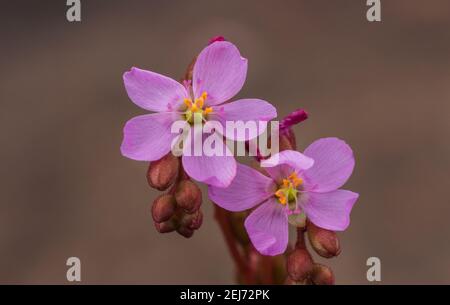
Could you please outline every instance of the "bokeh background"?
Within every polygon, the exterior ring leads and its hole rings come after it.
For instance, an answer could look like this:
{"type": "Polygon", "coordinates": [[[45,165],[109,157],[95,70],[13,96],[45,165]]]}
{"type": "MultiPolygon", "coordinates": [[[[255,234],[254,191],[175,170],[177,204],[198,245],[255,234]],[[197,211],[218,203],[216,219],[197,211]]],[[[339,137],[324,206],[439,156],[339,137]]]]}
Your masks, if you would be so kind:
{"type": "Polygon", "coordinates": [[[351,226],[341,236],[343,251],[339,257],[325,262],[333,266],[338,284],[366,284],[367,257],[380,257],[382,265],[382,284],[450,284],[450,181],[449,176],[450,164],[450,2],[446,0],[382,0],[382,23],[367,23],[365,0],[315,1],[238,0],[216,1],[106,1],[82,0],[82,23],[69,23],[66,19],[66,0],[55,1],[3,1],[0,13],[0,157],[2,161],[0,183],[0,283],[66,283],[66,258],[76,256],[82,260],[82,283],[213,284],[233,283],[233,265],[213,216],[211,204],[204,195],[205,224],[189,241],[176,234],[160,235],[154,230],[149,210],[156,193],[147,186],[145,176],[148,163],[129,160],[119,154],[123,125],[130,117],[144,113],[129,100],[123,87],[122,74],[133,65],[177,78],[183,74],[186,66],[212,36],[221,35],[234,42],[250,61],[247,82],[238,97],[258,97],[273,102],[282,117],[300,106],[310,111],[310,119],[294,129],[301,148],[320,137],[335,136],[345,139],[355,150],[357,167],[346,187],[362,194],[353,211],[351,226]]]}

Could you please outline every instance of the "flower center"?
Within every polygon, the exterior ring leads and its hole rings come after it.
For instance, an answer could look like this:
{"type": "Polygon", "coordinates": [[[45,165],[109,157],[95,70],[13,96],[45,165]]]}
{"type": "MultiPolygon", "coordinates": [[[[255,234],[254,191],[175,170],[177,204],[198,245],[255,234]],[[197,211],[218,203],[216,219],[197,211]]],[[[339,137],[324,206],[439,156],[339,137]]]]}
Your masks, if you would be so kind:
{"type": "Polygon", "coordinates": [[[295,208],[296,206],[298,190],[298,187],[303,184],[303,179],[297,176],[298,175],[294,172],[285,179],[283,179],[282,183],[279,188],[275,193],[275,195],[278,199],[279,203],[283,205],[289,204],[291,209],[291,204],[295,208]]]}
{"type": "Polygon", "coordinates": [[[184,99],[184,103],[187,107],[185,113],[184,111],[185,120],[189,123],[191,124],[195,122],[202,122],[206,119],[207,115],[213,111],[212,107],[207,107],[203,109],[205,102],[207,98],[207,92],[203,92],[201,96],[198,98],[196,98],[194,102],[190,98],[186,98],[184,99]]]}

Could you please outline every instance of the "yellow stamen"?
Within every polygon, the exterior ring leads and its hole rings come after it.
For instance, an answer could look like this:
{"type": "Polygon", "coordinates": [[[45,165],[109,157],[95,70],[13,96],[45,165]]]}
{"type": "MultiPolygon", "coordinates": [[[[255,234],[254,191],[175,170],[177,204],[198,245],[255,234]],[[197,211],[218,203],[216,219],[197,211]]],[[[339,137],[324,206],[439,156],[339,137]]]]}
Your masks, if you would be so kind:
{"type": "Polygon", "coordinates": [[[298,178],[294,180],[294,186],[297,187],[303,184],[303,179],[299,178],[298,178]]]}
{"type": "Polygon", "coordinates": [[[206,115],[212,112],[213,111],[212,107],[208,107],[204,110],[203,114],[206,115]]]}
{"type": "Polygon", "coordinates": [[[192,119],[194,116],[197,117],[201,116],[201,120],[205,120],[204,116],[208,115],[209,113],[213,112],[213,108],[212,107],[208,107],[205,109],[203,109],[207,97],[207,93],[203,92],[200,97],[196,98],[194,102],[189,98],[185,98],[184,100],[184,104],[185,104],[187,108],[184,113],[185,118],[189,123],[193,123],[192,119]]]}
{"type": "Polygon", "coordinates": [[[288,178],[289,179],[292,181],[294,186],[297,187],[302,184],[303,184],[303,179],[298,177],[296,173],[295,172],[291,174],[288,178]]]}
{"type": "Polygon", "coordinates": [[[275,194],[276,197],[278,197],[279,202],[284,205],[285,203],[286,205],[286,198],[285,194],[282,190],[278,190],[275,194]]]}
{"type": "Polygon", "coordinates": [[[184,99],[184,103],[189,109],[192,105],[192,100],[187,98],[184,99]]]}
{"type": "Polygon", "coordinates": [[[298,189],[297,189],[302,183],[303,185],[303,179],[297,176],[295,172],[291,174],[285,179],[283,179],[279,189],[275,192],[275,196],[277,197],[279,202],[284,205],[289,201],[290,204],[296,202],[297,198],[298,189]]]}
{"type": "Polygon", "coordinates": [[[204,100],[203,98],[199,98],[195,100],[195,104],[199,107],[198,108],[202,109],[204,105],[204,100]]]}
{"type": "Polygon", "coordinates": [[[292,179],[290,180],[297,179],[298,178],[295,172],[292,172],[294,173],[290,173],[292,174],[288,176],[288,179],[292,179]]]}

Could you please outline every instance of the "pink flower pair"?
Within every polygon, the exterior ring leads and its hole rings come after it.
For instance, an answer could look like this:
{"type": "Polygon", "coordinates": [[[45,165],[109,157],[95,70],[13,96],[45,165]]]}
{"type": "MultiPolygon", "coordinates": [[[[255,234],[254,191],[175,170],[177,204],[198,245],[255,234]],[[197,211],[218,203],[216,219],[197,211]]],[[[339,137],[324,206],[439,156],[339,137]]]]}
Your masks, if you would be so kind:
{"type": "MultiPolygon", "coordinates": [[[[352,151],[346,143],[336,138],[325,138],[314,142],[302,154],[295,151],[284,151],[260,163],[266,169],[268,176],[244,165],[238,164],[222,140],[219,144],[223,149],[223,156],[192,155],[182,154],[182,165],[187,174],[195,180],[208,184],[210,198],[221,207],[231,211],[240,211],[257,207],[245,221],[245,226],[252,242],[257,250],[266,255],[276,255],[285,251],[288,241],[288,217],[303,214],[316,225],[323,228],[337,231],[346,229],[349,224],[349,214],[359,194],[339,189],[349,178],[354,168],[354,159],[352,151]]],[[[176,121],[183,120],[191,126],[195,118],[204,121],[216,121],[223,125],[228,121],[269,121],[277,116],[276,109],[266,101],[258,99],[243,99],[225,103],[238,93],[245,82],[247,70],[247,60],[241,57],[239,50],[232,43],[225,41],[215,41],[204,49],[198,56],[194,67],[192,84],[182,84],[168,77],[149,71],[133,68],[123,76],[126,90],[131,100],[140,107],[155,113],[138,116],[126,122],[121,150],[123,155],[134,160],[151,161],[159,160],[171,151],[172,145],[180,136],[171,131],[172,124],[176,121]]],[[[235,141],[234,135],[225,135],[235,141]]],[[[194,132],[191,127],[189,137],[194,132]]]]}

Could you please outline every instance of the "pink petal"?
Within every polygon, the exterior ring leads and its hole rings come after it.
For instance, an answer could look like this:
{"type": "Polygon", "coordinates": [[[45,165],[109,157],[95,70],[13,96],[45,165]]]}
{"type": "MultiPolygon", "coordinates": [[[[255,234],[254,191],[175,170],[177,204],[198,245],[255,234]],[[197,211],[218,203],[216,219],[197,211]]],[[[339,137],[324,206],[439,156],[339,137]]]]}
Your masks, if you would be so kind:
{"type": "Polygon", "coordinates": [[[315,162],[316,161],[297,151],[285,150],[265,160],[262,160],[260,164],[269,174],[274,180],[279,180],[287,177],[294,172],[298,174],[299,173],[312,167],[315,162]]]}
{"type": "Polygon", "coordinates": [[[357,193],[345,190],[336,190],[325,193],[316,193],[310,192],[302,194],[299,201],[300,205],[309,219],[311,221],[316,225],[322,228],[335,231],[342,231],[346,229],[350,222],[350,213],[354,204],[359,196],[357,193]]]}
{"type": "Polygon", "coordinates": [[[139,106],[147,110],[159,112],[172,111],[177,111],[180,106],[183,102],[184,98],[188,97],[186,90],[182,84],[168,77],[150,71],[142,70],[137,68],[133,68],[128,72],[124,73],[123,77],[126,90],[130,99],[139,106]]]}
{"type": "Polygon", "coordinates": [[[230,211],[242,211],[251,208],[272,196],[275,191],[273,188],[274,185],[273,180],[262,174],[249,166],[238,164],[235,178],[227,188],[222,188],[211,186],[208,189],[209,198],[214,202],[223,208],[230,211]]]}
{"type": "Polygon", "coordinates": [[[345,142],[337,138],[323,138],[312,143],[303,153],[315,160],[314,165],[304,173],[305,179],[305,188],[317,192],[326,192],[338,189],[346,182],[353,172],[355,162],[352,150],[345,142]]]}
{"type": "Polygon", "coordinates": [[[171,141],[179,135],[171,133],[171,124],[176,118],[176,113],[155,113],[145,115],[138,116],[131,119],[127,122],[124,128],[124,136],[121,148],[122,155],[135,160],[146,161],[151,161],[158,160],[171,151],[171,141]]]}
{"type": "Polygon", "coordinates": [[[226,137],[232,140],[243,141],[251,139],[256,137],[263,133],[267,127],[266,124],[259,124],[259,121],[268,122],[277,116],[276,108],[266,101],[258,99],[242,99],[234,102],[228,103],[214,108],[213,114],[211,116],[211,120],[218,120],[223,126],[225,131],[227,121],[231,121],[236,122],[240,121],[248,126],[254,125],[255,127],[253,134],[249,134],[249,132],[238,133],[236,129],[231,132],[225,132],[226,137]]]}
{"type": "MultiPolygon", "coordinates": [[[[189,176],[196,180],[209,185],[220,187],[228,187],[236,175],[236,169],[237,167],[235,159],[224,142],[220,138],[217,145],[219,145],[221,151],[221,155],[215,155],[209,156],[204,153],[206,152],[201,151],[201,155],[196,155],[194,148],[192,146],[190,156],[186,152],[187,146],[191,146],[195,144],[193,139],[190,143],[185,141],[186,145],[183,149],[183,154],[182,161],[184,169],[189,176]]],[[[191,131],[189,137],[192,139],[194,132],[191,131]]]]}
{"type": "Polygon", "coordinates": [[[193,72],[193,88],[195,97],[200,97],[203,92],[207,92],[208,96],[206,100],[206,105],[216,105],[225,102],[237,94],[242,88],[246,78],[247,68],[247,59],[241,57],[240,53],[236,46],[229,42],[225,41],[218,41],[204,48],[199,55],[195,64],[193,72]]]}
{"type": "Polygon", "coordinates": [[[288,242],[288,219],[284,207],[274,199],[269,199],[249,215],[245,221],[245,227],[254,246],[261,254],[273,256],[283,253],[286,249],[288,242]]]}

